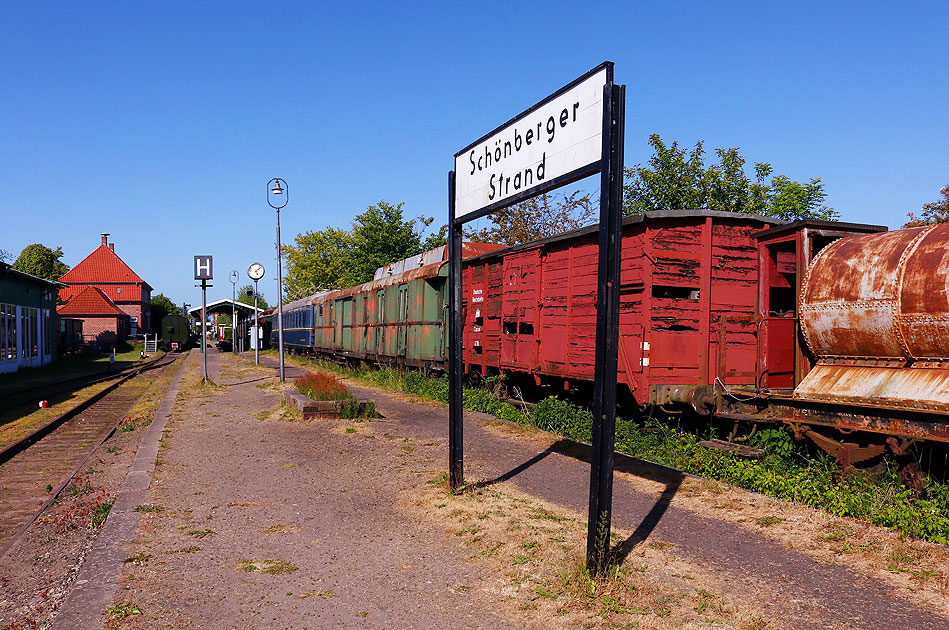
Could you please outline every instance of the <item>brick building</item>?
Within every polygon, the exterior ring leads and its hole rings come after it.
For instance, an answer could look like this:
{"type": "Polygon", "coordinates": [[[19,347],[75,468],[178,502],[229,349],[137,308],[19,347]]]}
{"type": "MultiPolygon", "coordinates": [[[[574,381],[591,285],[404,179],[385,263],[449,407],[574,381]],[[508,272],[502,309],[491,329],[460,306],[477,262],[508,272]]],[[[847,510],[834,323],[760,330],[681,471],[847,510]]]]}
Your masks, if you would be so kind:
{"type": "Polygon", "coordinates": [[[82,336],[84,345],[98,346],[101,350],[129,336],[131,319],[129,314],[119,307],[100,289],[94,286],[86,286],[66,303],[57,307],[57,312],[61,318],[65,317],[82,320],[82,336]]]}
{"type": "Polygon", "coordinates": [[[150,329],[150,300],[152,287],[134,272],[114,251],[114,243],[108,243],[108,233],[102,233],[100,246],[58,280],[69,285],[60,290],[60,297],[64,304],[56,310],[61,314],[83,319],[83,340],[96,339],[109,331],[102,328],[112,322],[116,327],[111,330],[120,340],[150,329]],[[110,308],[109,303],[129,316],[127,324],[123,324],[124,319],[110,308]],[[87,292],[87,288],[96,288],[108,302],[104,303],[96,294],[87,292]],[[77,311],[91,308],[96,310],[87,315],[77,311]],[[82,294],[84,302],[69,305],[82,294]]]}

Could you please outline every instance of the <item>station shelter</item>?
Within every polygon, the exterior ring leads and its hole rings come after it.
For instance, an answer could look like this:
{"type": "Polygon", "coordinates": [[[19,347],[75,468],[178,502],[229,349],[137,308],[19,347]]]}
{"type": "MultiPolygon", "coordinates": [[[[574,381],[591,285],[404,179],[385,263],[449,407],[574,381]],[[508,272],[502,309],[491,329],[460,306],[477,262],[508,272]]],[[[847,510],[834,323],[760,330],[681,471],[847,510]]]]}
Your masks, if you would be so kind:
{"type": "Polygon", "coordinates": [[[17,271],[7,264],[0,262],[0,372],[13,372],[22,367],[36,367],[50,363],[57,354],[57,336],[55,328],[56,297],[63,283],[48,280],[17,271]]]}
{"type": "MultiPolygon", "coordinates": [[[[207,304],[206,308],[208,319],[208,333],[211,338],[207,341],[231,340],[232,334],[230,320],[232,313],[236,313],[236,320],[234,328],[234,337],[237,341],[237,350],[242,351],[254,348],[252,336],[252,332],[256,329],[261,336],[263,328],[254,326],[255,306],[227,299],[222,299],[207,304]],[[227,318],[221,318],[224,314],[227,318]]],[[[188,314],[197,322],[198,328],[196,332],[200,337],[201,306],[189,310],[188,314]]],[[[257,313],[262,314],[264,309],[258,307],[257,313]]]]}

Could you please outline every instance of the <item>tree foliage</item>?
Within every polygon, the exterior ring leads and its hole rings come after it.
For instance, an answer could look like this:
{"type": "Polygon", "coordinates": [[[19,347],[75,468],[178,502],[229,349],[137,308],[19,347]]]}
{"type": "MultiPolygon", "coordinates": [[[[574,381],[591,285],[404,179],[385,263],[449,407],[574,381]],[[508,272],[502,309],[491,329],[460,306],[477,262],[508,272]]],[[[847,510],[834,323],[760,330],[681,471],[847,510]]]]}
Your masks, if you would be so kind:
{"type": "Polygon", "coordinates": [[[7,262],[12,261],[13,257],[11,253],[4,249],[0,248],[0,262],[7,262]]]}
{"type": "MultiPolygon", "coordinates": [[[[254,294],[254,288],[252,284],[247,284],[238,289],[237,296],[237,302],[249,305],[253,307],[255,303],[254,294]]],[[[259,310],[264,310],[270,307],[262,294],[258,293],[256,303],[259,310]]]]}
{"type": "Polygon", "coordinates": [[[445,226],[436,234],[423,239],[423,232],[434,222],[432,218],[424,217],[408,220],[404,218],[403,203],[395,205],[382,201],[369,207],[354,220],[351,230],[331,228],[297,234],[292,245],[283,246],[287,272],[285,282],[286,300],[291,301],[322,290],[342,288],[366,282],[372,279],[377,268],[420,253],[444,243],[447,230],[445,226]]]}
{"type": "Polygon", "coordinates": [[[41,244],[31,244],[24,248],[12,266],[15,270],[49,280],[56,280],[71,268],[59,259],[64,255],[61,246],[53,250],[41,244]]]}
{"type": "Polygon", "coordinates": [[[812,178],[807,184],[795,181],[782,174],[772,176],[773,168],[769,163],[754,163],[754,180],[745,173],[746,160],[736,148],[715,150],[719,162],[706,165],[702,140],[687,152],[675,142],[667,146],[658,134],[652,134],[648,140],[654,151],[646,167],[639,165],[625,169],[626,181],[624,187],[624,212],[628,214],[662,210],[706,208],[712,210],[764,215],[790,220],[806,218],[835,219],[840,215],[825,205],[826,193],[820,178],[812,178]]]}
{"type": "Polygon", "coordinates": [[[161,319],[168,314],[177,314],[181,309],[169,298],[161,293],[151,296],[151,316],[150,320],[152,330],[155,331],[159,330],[161,323],[161,319]]]}
{"type": "Polygon", "coordinates": [[[471,241],[512,245],[528,242],[586,226],[594,222],[597,217],[596,208],[588,195],[581,195],[580,190],[570,194],[542,194],[493,213],[489,217],[491,225],[477,230],[467,230],[464,236],[471,241]]]}
{"type": "Polygon", "coordinates": [[[918,218],[913,212],[908,213],[909,221],[902,227],[914,227],[949,222],[949,184],[941,189],[940,193],[942,198],[923,205],[921,210],[921,214],[918,218]]]}

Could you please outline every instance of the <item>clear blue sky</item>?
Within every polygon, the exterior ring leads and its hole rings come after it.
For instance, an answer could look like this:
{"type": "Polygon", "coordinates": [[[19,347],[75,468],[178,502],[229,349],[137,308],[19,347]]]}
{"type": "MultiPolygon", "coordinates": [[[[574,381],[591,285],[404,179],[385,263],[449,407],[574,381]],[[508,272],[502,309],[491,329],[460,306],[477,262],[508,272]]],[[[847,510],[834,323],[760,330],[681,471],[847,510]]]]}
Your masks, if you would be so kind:
{"type": "Polygon", "coordinates": [[[265,183],[276,175],[290,182],[290,202],[280,216],[284,243],[301,231],[350,226],[353,216],[380,200],[403,202],[408,216],[429,215],[446,222],[448,174],[454,152],[605,59],[616,62],[616,81],[627,85],[626,164],[647,161],[651,132],[689,146],[702,139],[707,149],[738,146],[749,161],[769,161],[777,171],[799,180],[822,177],[832,205],[845,220],[898,226],[949,183],[947,86],[949,3],[577,2],[511,3],[229,3],[35,3],[0,3],[0,247],[15,254],[32,242],[64,247],[66,264],[74,265],[100,243],[99,232],[111,232],[116,252],[151,285],[177,302],[200,303],[192,278],[192,255],[213,254],[217,279],[208,301],[230,296],[229,269],[245,270],[256,259],[268,269],[260,288],[272,303],[276,293],[275,214],[266,204],[265,183]]]}

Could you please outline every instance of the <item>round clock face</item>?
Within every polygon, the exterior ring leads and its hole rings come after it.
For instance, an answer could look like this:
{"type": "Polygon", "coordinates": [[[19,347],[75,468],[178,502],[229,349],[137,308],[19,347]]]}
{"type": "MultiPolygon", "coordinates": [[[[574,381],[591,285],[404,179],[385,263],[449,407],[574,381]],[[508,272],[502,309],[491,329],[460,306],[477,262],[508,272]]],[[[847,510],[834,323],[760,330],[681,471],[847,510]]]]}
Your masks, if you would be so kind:
{"type": "Polygon", "coordinates": [[[260,280],[264,275],[265,271],[263,266],[259,263],[252,263],[248,268],[247,273],[250,278],[254,280],[260,280]]]}

